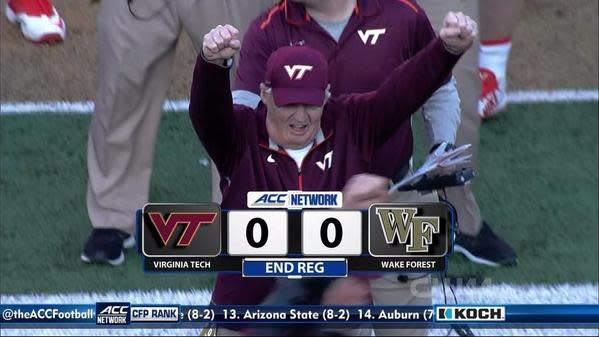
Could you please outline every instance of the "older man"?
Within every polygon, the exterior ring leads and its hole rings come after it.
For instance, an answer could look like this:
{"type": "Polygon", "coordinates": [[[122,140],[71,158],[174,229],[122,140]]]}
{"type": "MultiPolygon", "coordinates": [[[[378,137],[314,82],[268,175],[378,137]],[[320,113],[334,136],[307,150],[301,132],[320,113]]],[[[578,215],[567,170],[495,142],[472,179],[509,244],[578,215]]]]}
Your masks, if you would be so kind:
{"type": "MultiPolygon", "coordinates": [[[[201,55],[197,61],[191,95],[190,116],[197,134],[215,163],[223,180],[223,207],[230,209],[246,208],[246,192],[261,190],[342,190],[351,177],[367,171],[371,164],[374,150],[388,140],[396,130],[450,76],[451,70],[463,52],[469,48],[476,34],[476,24],[464,14],[449,12],[439,38],[435,39],[420,53],[394,70],[378,90],[363,94],[354,94],[328,98],[328,65],[321,53],[306,46],[289,46],[278,49],[268,59],[265,80],[260,87],[261,104],[254,110],[245,106],[233,105],[229,83],[228,69],[241,44],[237,37],[238,30],[230,25],[218,26],[205,36],[201,55]]],[[[258,304],[270,291],[274,281],[267,279],[244,279],[239,275],[218,275],[212,301],[216,304],[258,304]]]]}

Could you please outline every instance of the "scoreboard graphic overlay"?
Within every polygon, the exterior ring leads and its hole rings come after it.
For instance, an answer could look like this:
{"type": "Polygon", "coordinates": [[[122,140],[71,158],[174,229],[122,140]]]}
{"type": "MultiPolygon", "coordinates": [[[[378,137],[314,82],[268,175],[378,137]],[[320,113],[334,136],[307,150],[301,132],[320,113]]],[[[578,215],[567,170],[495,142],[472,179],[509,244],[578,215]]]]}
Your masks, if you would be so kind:
{"type": "Polygon", "coordinates": [[[223,210],[215,203],[195,204],[147,204],[138,214],[138,248],[143,257],[145,270],[168,272],[230,272],[241,273],[246,277],[343,277],[355,272],[434,272],[446,270],[448,254],[452,253],[454,214],[453,208],[445,202],[430,203],[408,203],[374,204],[367,210],[325,209],[273,209],[223,210]]]}

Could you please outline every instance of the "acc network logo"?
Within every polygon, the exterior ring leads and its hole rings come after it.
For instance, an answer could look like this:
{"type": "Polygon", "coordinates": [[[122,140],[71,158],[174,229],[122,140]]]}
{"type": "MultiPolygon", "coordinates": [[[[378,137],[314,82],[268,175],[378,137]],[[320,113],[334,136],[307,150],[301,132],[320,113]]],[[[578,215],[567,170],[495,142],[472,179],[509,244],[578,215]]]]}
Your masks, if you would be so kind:
{"type": "Polygon", "coordinates": [[[130,308],[131,308],[129,303],[120,303],[111,302],[107,303],[96,303],[96,325],[125,325],[129,324],[130,320],[130,308]]]}
{"type": "Polygon", "coordinates": [[[288,208],[292,209],[313,208],[342,208],[342,192],[313,192],[289,191],[287,192],[248,192],[247,197],[247,204],[248,208],[288,208]]]}
{"type": "Polygon", "coordinates": [[[436,308],[436,320],[441,322],[446,321],[505,321],[505,306],[440,306],[436,308]]]}

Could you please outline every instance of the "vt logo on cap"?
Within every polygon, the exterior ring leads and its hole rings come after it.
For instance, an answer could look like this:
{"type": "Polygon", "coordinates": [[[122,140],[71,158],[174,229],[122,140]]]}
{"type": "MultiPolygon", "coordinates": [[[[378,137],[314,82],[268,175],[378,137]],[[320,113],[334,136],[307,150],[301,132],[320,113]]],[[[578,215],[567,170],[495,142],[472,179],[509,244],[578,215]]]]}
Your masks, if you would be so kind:
{"type": "Polygon", "coordinates": [[[265,84],[272,89],[274,103],[278,106],[294,104],[302,104],[314,106],[324,106],[325,95],[328,84],[328,65],[326,60],[320,52],[307,46],[286,46],[278,49],[270,55],[267,64],[267,68],[265,76],[265,84]]]}
{"type": "Polygon", "coordinates": [[[285,65],[285,69],[290,79],[295,80],[301,80],[303,77],[306,71],[312,71],[313,67],[314,66],[308,65],[295,65],[291,66],[289,65],[285,65]]]}

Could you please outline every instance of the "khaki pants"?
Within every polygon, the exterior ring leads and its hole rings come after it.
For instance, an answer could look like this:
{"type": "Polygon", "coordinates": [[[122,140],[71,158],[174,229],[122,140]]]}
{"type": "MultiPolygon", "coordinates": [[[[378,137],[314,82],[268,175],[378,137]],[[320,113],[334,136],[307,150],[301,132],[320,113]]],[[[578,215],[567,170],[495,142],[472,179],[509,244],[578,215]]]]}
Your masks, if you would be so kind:
{"type": "MultiPolygon", "coordinates": [[[[478,102],[480,91],[480,81],[478,73],[478,39],[467,53],[463,56],[454,69],[453,73],[457,81],[458,90],[461,101],[461,122],[457,137],[457,145],[472,143],[473,163],[475,167],[477,157],[479,138],[479,132],[481,120],[477,112],[478,102]]],[[[460,232],[470,235],[477,235],[482,225],[480,210],[471,189],[471,183],[464,186],[447,188],[447,200],[456,208],[460,232]]],[[[438,32],[442,24],[444,16],[450,11],[461,11],[478,22],[479,13],[477,0],[418,0],[419,4],[424,8],[436,32],[438,32]]]]}
{"type": "MultiPolygon", "coordinates": [[[[244,336],[243,332],[220,327],[215,326],[217,325],[209,325],[201,330],[199,334],[201,336],[244,336]]],[[[330,331],[343,336],[372,336],[372,329],[368,328],[362,328],[359,327],[351,329],[330,329],[330,331]]],[[[254,332],[256,335],[260,335],[260,329],[255,329],[254,332]]]]}
{"type": "MultiPolygon", "coordinates": [[[[395,305],[418,306],[432,305],[431,282],[431,277],[428,275],[412,276],[408,275],[408,280],[400,280],[397,274],[388,274],[380,278],[374,279],[370,281],[372,299],[374,305],[395,305]]],[[[423,336],[427,335],[427,329],[421,328],[381,328],[374,328],[375,336],[423,336]]]]}
{"type": "MultiPolygon", "coordinates": [[[[152,169],[155,142],[161,116],[162,106],[169,84],[170,69],[173,63],[177,41],[183,29],[189,34],[197,52],[201,49],[204,34],[218,24],[230,23],[243,31],[258,14],[272,4],[273,0],[242,1],[238,0],[132,0],[131,9],[138,18],[132,16],[125,0],[101,1],[97,20],[98,66],[98,86],[95,108],[89,131],[87,160],[88,168],[87,206],[90,219],[94,228],[115,228],[133,233],[135,211],[148,201],[149,185],[152,169]]],[[[189,133],[190,141],[195,141],[196,135],[189,133]]]]}
{"type": "MultiPolygon", "coordinates": [[[[431,279],[429,275],[421,274],[407,274],[407,279],[401,278],[396,273],[392,274],[386,274],[379,278],[370,281],[371,293],[374,305],[413,305],[415,306],[432,304],[431,286],[431,279]]],[[[398,192],[392,195],[391,202],[438,202],[438,196],[435,192],[424,194],[414,191],[408,192],[398,192]]],[[[403,329],[397,328],[374,328],[375,336],[423,336],[427,334],[427,330],[422,328],[403,329]]]]}
{"type": "MultiPolygon", "coordinates": [[[[201,330],[199,335],[202,336],[245,336],[242,332],[221,327],[217,327],[212,325],[201,330]]],[[[372,330],[367,328],[358,328],[354,329],[345,329],[341,330],[339,329],[331,330],[336,333],[343,336],[371,336],[372,330]]],[[[255,331],[257,335],[260,335],[260,330],[256,329],[255,331]]]]}

